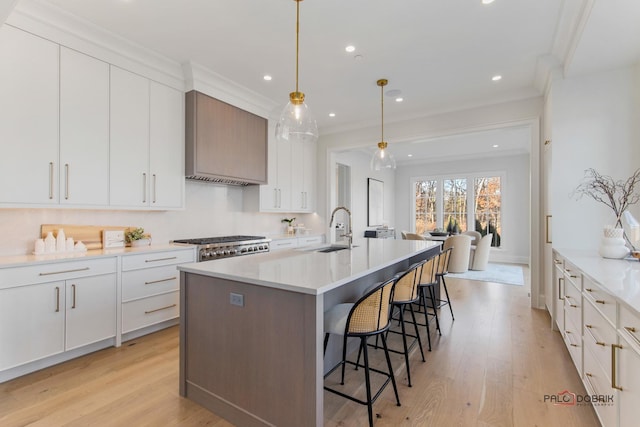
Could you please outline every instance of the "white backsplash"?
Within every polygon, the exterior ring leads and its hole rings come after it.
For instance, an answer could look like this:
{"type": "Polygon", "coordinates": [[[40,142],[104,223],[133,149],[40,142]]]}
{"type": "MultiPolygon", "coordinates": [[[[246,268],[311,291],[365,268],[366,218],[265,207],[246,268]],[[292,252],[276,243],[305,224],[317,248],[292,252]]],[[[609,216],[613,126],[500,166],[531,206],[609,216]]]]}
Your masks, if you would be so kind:
{"type": "Polygon", "coordinates": [[[28,254],[33,251],[35,239],[39,238],[40,224],[70,224],[128,226],[139,226],[152,235],[153,243],[165,244],[174,239],[244,234],[273,236],[282,234],[285,224],[280,223],[282,218],[295,216],[298,223],[302,223],[313,232],[323,233],[326,219],[316,214],[257,213],[243,211],[243,190],[239,187],[217,185],[192,181],[186,181],[186,209],[181,211],[143,211],[64,209],[16,209],[0,208],[0,256],[28,254]]]}

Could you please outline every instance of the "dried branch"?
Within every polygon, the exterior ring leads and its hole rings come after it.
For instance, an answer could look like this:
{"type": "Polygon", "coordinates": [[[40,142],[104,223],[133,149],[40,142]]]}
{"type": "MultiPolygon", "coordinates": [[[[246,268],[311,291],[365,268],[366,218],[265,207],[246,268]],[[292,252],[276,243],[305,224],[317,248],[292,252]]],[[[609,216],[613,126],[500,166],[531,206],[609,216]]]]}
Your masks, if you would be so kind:
{"type": "Polygon", "coordinates": [[[598,202],[602,203],[612,209],[616,217],[616,222],[615,226],[622,226],[621,217],[623,212],[640,200],[640,193],[636,192],[636,188],[640,182],[640,169],[637,169],[626,181],[620,180],[616,181],[612,177],[598,173],[594,168],[586,169],[584,177],[576,189],[571,193],[571,197],[578,199],[586,195],[598,202]]]}

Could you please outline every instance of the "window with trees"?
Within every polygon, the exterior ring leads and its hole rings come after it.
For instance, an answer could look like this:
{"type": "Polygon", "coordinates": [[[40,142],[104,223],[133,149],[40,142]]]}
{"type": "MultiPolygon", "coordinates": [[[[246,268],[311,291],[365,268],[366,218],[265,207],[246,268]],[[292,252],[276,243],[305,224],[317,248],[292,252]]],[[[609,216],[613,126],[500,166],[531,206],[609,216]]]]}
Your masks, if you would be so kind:
{"type": "Polygon", "coordinates": [[[415,192],[414,202],[415,222],[415,231],[420,234],[440,228],[453,233],[457,233],[472,230],[480,232],[483,236],[492,232],[492,247],[501,247],[502,227],[501,215],[502,203],[501,189],[502,185],[502,178],[497,174],[493,176],[435,177],[423,179],[415,179],[412,184],[415,192]]]}

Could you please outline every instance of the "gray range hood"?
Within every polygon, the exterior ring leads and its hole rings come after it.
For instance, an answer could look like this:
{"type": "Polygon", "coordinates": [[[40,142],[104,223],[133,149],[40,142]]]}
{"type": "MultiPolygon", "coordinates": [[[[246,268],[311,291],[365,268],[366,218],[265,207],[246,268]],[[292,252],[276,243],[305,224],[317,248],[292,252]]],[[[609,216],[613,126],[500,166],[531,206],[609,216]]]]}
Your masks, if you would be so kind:
{"type": "Polygon", "coordinates": [[[186,93],[186,124],[185,175],[187,179],[223,184],[236,185],[267,184],[267,119],[263,118],[199,92],[193,90],[186,93]]]}

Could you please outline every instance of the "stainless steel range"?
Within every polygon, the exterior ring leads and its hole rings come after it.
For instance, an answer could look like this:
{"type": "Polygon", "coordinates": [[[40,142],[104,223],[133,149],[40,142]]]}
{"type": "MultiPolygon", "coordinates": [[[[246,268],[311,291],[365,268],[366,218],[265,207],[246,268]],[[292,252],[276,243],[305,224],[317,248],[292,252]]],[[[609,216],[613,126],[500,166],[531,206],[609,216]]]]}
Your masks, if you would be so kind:
{"type": "Polygon", "coordinates": [[[269,242],[272,240],[262,236],[233,235],[235,236],[228,236],[175,240],[172,243],[197,245],[198,262],[203,261],[225,258],[264,252],[269,252],[269,242]]]}

